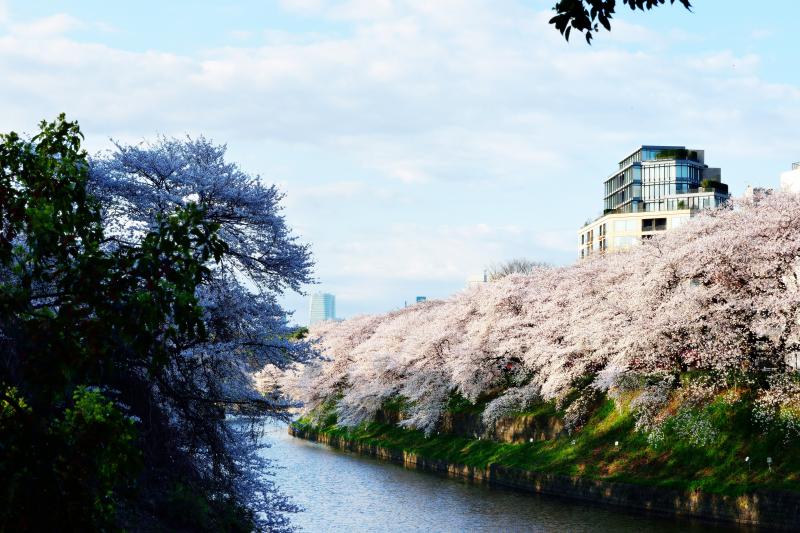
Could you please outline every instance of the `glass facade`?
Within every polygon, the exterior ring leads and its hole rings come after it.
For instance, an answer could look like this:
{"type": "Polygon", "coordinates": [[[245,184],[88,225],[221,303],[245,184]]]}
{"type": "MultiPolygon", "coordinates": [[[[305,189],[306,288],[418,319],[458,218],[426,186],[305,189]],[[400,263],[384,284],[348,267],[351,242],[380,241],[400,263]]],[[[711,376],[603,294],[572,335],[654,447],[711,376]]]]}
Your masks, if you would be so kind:
{"type": "Polygon", "coordinates": [[[696,163],[681,161],[668,161],[670,162],[646,163],[642,165],[642,197],[645,202],[665,196],[689,193],[690,189],[698,188],[703,176],[703,167],[696,163]]]}
{"type": "Polygon", "coordinates": [[[335,303],[335,295],[327,293],[314,293],[311,298],[309,318],[309,324],[312,325],[318,322],[328,320],[336,320],[335,303]]]}
{"type": "Polygon", "coordinates": [[[718,207],[728,199],[727,187],[719,182],[719,169],[710,169],[704,162],[704,152],[699,150],[690,150],[680,146],[643,146],[619,163],[619,170],[604,182],[604,214],[650,212],[670,210],[699,209],[718,207]],[[701,188],[704,179],[712,181],[718,188],[701,188]]]}
{"type": "Polygon", "coordinates": [[[637,212],[641,199],[641,167],[637,165],[633,165],[626,168],[617,174],[605,181],[605,201],[604,210],[616,210],[620,209],[624,212],[637,212]]]}
{"type": "Polygon", "coordinates": [[[728,199],[728,195],[718,193],[712,190],[696,194],[690,194],[672,197],[667,197],[645,203],[645,211],[650,212],[682,210],[688,209],[692,210],[707,209],[719,207],[725,203],[728,199]]]}

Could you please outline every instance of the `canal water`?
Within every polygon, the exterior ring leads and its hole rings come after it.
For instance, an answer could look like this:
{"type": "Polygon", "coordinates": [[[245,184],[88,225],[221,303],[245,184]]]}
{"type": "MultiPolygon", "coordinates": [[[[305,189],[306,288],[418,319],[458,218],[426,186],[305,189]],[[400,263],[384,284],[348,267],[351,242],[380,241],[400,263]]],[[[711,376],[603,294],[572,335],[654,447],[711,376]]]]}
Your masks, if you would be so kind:
{"type": "Polygon", "coordinates": [[[622,532],[640,533],[722,531],[726,529],[695,522],[671,520],[605,508],[571,500],[531,494],[474,484],[434,474],[410,470],[394,464],[333,449],[329,447],[289,436],[284,425],[268,426],[265,438],[272,446],[263,452],[283,467],[276,472],[276,484],[306,510],[291,517],[293,523],[304,531],[313,532],[622,532]]]}

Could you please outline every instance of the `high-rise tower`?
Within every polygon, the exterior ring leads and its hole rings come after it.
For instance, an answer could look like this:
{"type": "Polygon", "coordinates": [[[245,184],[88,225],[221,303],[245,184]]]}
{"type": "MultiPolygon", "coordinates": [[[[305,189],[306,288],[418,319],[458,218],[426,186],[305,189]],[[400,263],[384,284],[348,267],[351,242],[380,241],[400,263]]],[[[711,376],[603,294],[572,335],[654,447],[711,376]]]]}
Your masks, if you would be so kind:
{"type": "Polygon", "coordinates": [[[312,325],[318,322],[326,320],[336,320],[335,307],[335,295],[328,293],[318,293],[320,292],[312,294],[311,298],[309,320],[309,324],[312,325]]]}

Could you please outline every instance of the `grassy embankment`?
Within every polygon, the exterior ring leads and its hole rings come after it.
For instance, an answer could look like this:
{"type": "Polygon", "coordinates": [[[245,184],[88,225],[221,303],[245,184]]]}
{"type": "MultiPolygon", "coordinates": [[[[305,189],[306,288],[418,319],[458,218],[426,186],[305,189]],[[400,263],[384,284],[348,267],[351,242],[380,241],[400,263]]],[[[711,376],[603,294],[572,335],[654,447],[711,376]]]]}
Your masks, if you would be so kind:
{"type": "MultiPolygon", "coordinates": [[[[495,464],[538,472],[702,491],[710,493],[737,495],[759,488],[782,489],[800,491],[800,448],[777,430],[764,432],[753,420],[751,395],[744,391],[727,391],[701,407],[690,409],[674,407],[663,427],[662,438],[656,442],[648,441],[647,435],[635,429],[635,419],[629,406],[631,397],[617,401],[603,397],[582,429],[552,440],[515,444],[436,434],[426,437],[423,432],[375,422],[350,429],[337,426],[335,413],[330,408],[318,418],[319,425],[311,425],[309,417],[294,423],[320,432],[393,449],[399,449],[429,458],[478,467],[495,464]],[[690,434],[692,427],[699,427],[701,435],[690,434]],[[767,464],[768,456],[773,460],[770,471],[767,464]]],[[[543,403],[517,415],[564,416],[552,403],[543,403]]],[[[483,406],[451,401],[451,410],[481,411],[483,406]]],[[[400,408],[399,402],[390,402],[389,408],[400,408]]]]}

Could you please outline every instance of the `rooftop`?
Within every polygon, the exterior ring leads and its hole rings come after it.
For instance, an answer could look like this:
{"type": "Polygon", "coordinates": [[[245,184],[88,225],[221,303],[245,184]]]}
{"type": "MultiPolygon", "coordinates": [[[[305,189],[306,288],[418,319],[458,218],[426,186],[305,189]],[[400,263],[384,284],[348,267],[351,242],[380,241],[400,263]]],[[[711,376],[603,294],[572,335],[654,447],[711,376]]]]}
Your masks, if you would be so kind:
{"type": "Polygon", "coordinates": [[[685,149],[685,146],[672,146],[650,145],[641,145],[625,156],[620,162],[621,164],[641,150],[678,150],[685,149]]]}

